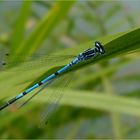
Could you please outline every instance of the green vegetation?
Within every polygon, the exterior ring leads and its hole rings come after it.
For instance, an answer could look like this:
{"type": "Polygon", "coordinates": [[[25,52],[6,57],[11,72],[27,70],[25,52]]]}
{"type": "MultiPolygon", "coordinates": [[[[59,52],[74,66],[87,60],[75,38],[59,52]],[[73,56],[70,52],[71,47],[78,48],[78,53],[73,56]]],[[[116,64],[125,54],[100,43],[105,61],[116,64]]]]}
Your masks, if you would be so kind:
{"type": "MultiPolygon", "coordinates": [[[[1,66],[0,79],[0,101],[1,103],[16,95],[37,81],[50,74],[71,61],[74,56],[87,49],[94,46],[96,40],[100,41],[104,46],[106,53],[91,60],[74,67],[63,76],[63,75],[51,85],[34,98],[25,106],[19,109],[16,108],[29,98],[29,96],[22,99],[18,102],[7,109],[0,112],[0,138],[8,139],[9,138],[63,138],[67,139],[78,138],[88,138],[92,139],[103,138],[140,138],[139,116],[140,116],[139,88],[140,78],[139,68],[140,30],[136,21],[137,15],[133,17],[127,11],[122,3],[118,2],[97,2],[85,1],[81,2],[73,1],[60,1],[56,2],[44,1],[25,1],[21,2],[11,2],[17,6],[8,10],[10,13],[2,12],[8,15],[1,14],[0,18],[2,18],[0,26],[0,49],[1,61],[6,61],[7,66],[1,66]],[[48,123],[42,128],[38,127],[42,118],[38,116],[42,113],[42,108],[47,107],[49,103],[54,103],[60,92],[64,94],[62,98],[58,103],[58,107],[50,117],[48,123]],[[120,18],[119,13],[125,13],[124,17],[120,18]],[[7,51],[11,55],[3,57],[7,51]],[[115,14],[119,16],[114,18],[115,14]]],[[[0,7],[7,5],[9,2],[2,2],[0,3],[0,7]]],[[[32,95],[38,90],[31,92],[32,95]]],[[[45,120],[42,122],[45,124],[45,120]]]]}

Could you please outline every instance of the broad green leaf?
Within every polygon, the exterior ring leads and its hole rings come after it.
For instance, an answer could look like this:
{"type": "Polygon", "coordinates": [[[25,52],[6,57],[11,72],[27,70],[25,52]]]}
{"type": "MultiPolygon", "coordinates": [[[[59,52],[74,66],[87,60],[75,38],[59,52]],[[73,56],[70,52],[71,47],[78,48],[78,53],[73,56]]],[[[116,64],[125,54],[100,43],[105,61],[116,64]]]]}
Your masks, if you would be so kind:
{"type": "MultiPolygon", "coordinates": [[[[99,39],[104,45],[105,51],[106,49],[106,54],[101,56],[101,55],[89,61],[87,61],[84,63],[82,63],[75,67],[73,67],[73,70],[80,69],[81,67],[85,67],[89,64],[95,63],[99,61],[100,60],[107,60],[108,58],[115,57],[118,55],[120,56],[121,55],[124,53],[128,53],[128,52],[139,48],[139,38],[140,30],[139,28],[135,30],[134,30],[124,34],[124,33],[117,35],[105,37],[101,39],[99,39]]],[[[45,73],[44,77],[45,76],[47,76],[47,71],[51,71],[52,68],[54,71],[58,69],[58,66],[62,66],[70,62],[70,59],[65,59],[62,61],[58,61],[55,63],[48,63],[44,62],[41,66],[31,69],[33,70],[25,71],[23,73],[22,69],[24,68],[24,65],[2,72],[1,71],[1,75],[0,79],[3,81],[1,81],[3,84],[9,82],[13,82],[9,85],[17,84],[23,82],[23,81],[28,79],[32,80],[45,73]],[[5,77],[14,77],[7,81],[5,77]],[[16,74],[17,70],[20,76],[21,74],[21,77],[20,77],[16,74]],[[32,74],[32,75],[30,74],[31,72],[32,74]],[[23,74],[23,78],[22,76],[23,74]],[[26,76],[27,75],[29,76],[26,76]]],[[[77,47],[64,50],[65,51],[59,52],[57,53],[58,57],[60,54],[62,56],[67,54],[68,55],[76,55],[83,51],[84,50],[94,45],[92,40],[92,42],[86,43],[77,47]]],[[[39,60],[31,62],[30,61],[28,65],[35,64],[37,64],[41,61],[39,60]]],[[[60,58],[56,58],[58,59],[60,58]]],[[[25,65],[27,65],[26,63],[25,65]]]]}
{"type": "MultiPolygon", "coordinates": [[[[35,69],[32,69],[28,71],[17,71],[22,69],[22,65],[15,68],[10,69],[6,71],[1,72],[0,77],[0,89],[4,92],[0,94],[1,98],[5,96],[5,95],[9,95],[15,94],[19,92],[26,87],[32,82],[37,80],[39,75],[42,77],[42,76],[46,76],[58,69],[69,62],[71,60],[63,60],[65,61],[60,61],[56,63],[45,64],[35,69]],[[10,90],[10,94],[9,93],[10,90]]],[[[115,36],[107,37],[98,40],[101,41],[104,46],[106,53],[84,63],[82,63],[72,68],[73,72],[74,71],[83,67],[87,67],[90,64],[98,63],[100,61],[104,61],[114,57],[120,56],[132,51],[140,48],[140,42],[139,37],[140,33],[140,29],[139,28],[124,34],[124,32],[121,36],[120,34],[115,36]]],[[[124,97],[120,99],[120,97],[113,96],[110,100],[107,100],[108,96],[106,95],[102,97],[101,96],[101,101],[99,97],[98,100],[100,100],[100,102],[93,102],[93,100],[92,99],[93,104],[89,104],[89,108],[100,107],[100,109],[108,109],[108,111],[110,106],[110,111],[112,111],[112,109],[116,109],[114,111],[120,112],[122,113],[123,111],[128,113],[133,114],[139,115],[138,108],[139,106],[138,101],[129,101],[124,97]],[[123,105],[123,98],[124,100],[124,104],[130,105],[128,106],[132,108],[126,108],[122,107],[123,105]],[[106,105],[102,102],[105,98],[105,103],[110,103],[110,105],[106,105]],[[119,107],[117,103],[118,102],[122,105],[120,106],[119,107]],[[111,109],[111,105],[112,103],[113,107],[111,109]]],[[[93,41],[82,45],[75,48],[67,49],[63,51],[58,53],[58,54],[63,55],[65,54],[70,55],[70,54],[75,55],[92,46],[93,41]]],[[[76,103],[82,106],[82,102],[84,107],[85,103],[89,101],[87,100],[93,97],[88,98],[90,97],[87,93],[83,95],[84,102],[78,95],[74,93],[75,97],[74,96],[75,102],[75,103],[72,101],[69,103],[68,100],[70,101],[70,98],[64,100],[65,104],[75,104],[76,103]]],[[[36,62],[32,62],[32,63],[36,63],[39,61],[34,61],[36,62]]],[[[70,71],[66,72],[69,73],[70,71]]],[[[42,99],[41,97],[40,100],[42,99]]]]}

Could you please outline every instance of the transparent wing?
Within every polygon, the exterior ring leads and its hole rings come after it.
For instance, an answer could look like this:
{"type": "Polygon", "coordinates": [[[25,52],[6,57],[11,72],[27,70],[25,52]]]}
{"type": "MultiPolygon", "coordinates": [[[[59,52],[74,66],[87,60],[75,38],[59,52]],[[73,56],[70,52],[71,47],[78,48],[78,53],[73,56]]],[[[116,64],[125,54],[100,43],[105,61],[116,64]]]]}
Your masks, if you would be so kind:
{"type": "Polygon", "coordinates": [[[57,62],[62,61],[66,59],[69,59],[70,60],[76,56],[72,55],[48,55],[46,56],[39,54],[32,57],[23,62],[24,61],[20,61],[20,57],[19,55],[19,59],[18,59],[15,61],[13,61],[9,59],[10,57],[10,55],[4,54],[6,55],[1,55],[0,62],[0,68],[3,70],[8,69],[10,67],[16,67],[18,65],[22,65],[22,70],[25,70],[23,71],[38,67],[42,67],[40,66],[45,65],[48,63],[48,64],[57,62]]]}
{"type": "Polygon", "coordinates": [[[64,93],[64,89],[69,85],[72,80],[74,76],[74,75],[72,72],[71,75],[69,75],[67,74],[61,77],[58,77],[58,78],[51,81],[43,85],[42,86],[41,88],[30,97],[17,108],[20,108],[28,104],[34,97],[42,92],[48,92],[46,91],[48,90],[42,91],[48,87],[53,89],[53,90],[49,96],[48,97],[46,93],[46,96],[47,100],[46,98],[47,105],[43,105],[45,106],[41,112],[40,118],[39,127],[43,127],[46,124],[53,113],[59,107],[58,104],[61,98],[63,97],[64,93]]]}
{"type": "Polygon", "coordinates": [[[5,70],[12,67],[16,67],[18,65],[22,65],[22,70],[28,70],[34,68],[39,67],[46,64],[46,63],[51,64],[49,63],[54,63],[60,61],[69,59],[70,60],[74,58],[75,56],[76,55],[67,54],[65,55],[66,54],[54,53],[48,53],[45,49],[40,52],[39,51],[36,53],[30,55],[27,59],[23,61],[21,58],[27,54],[25,53],[23,53],[19,55],[20,54],[15,54],[17,59],[15,60],[11,59],[13,54],[7,51],[5,47],[1,47],[0,45],[0,70],[5,70]]]}
{"type": "MultiPolygon", "coordinates": [[[[52,93],[51,93],[49,97],[47,97],[47,103],[43,109],[40,114],[40,118],[39,121],[40,119],[39,127],[41,127],[41,128],[45,126],[45,123],[46,125],[49,121],[54,112],[59,108],[59,102],[63,96],[65,92],[66,87],[68,87],[68,84],[69,86],[74,76],[74,75],[72,72],[71,75],[66,74],[63,78],[60,78],[63,82],[61,83],[61,87],[57,86],[59,87],[54,86],[55,88],[52,93]]],[[[59,79],[58,80],[57,82],[59,82],[59,79]]]]}
{"type": "Polygon", "coordinates": [[[49,86],[49,85],[53,80],[49,82],[48,82],[45,84],[36,92],[24,102],[18,107],[20,108],[27,104],[28,102],[29,104],[29,101],[35,97],[37,95],[43,90],[47,87],[49,86]]]}

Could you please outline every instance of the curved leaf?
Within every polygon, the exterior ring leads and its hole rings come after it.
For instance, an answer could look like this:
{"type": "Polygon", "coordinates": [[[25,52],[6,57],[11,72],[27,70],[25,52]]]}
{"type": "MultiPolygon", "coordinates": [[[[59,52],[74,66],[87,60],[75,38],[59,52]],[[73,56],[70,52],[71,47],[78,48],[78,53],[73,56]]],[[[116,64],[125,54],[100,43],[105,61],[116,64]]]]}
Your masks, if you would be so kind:
{"type": "MultiPolygon", "coordinates": [[[[37,80],[39,75],[44,76],[43,77],[48,75],[69,62],[69,60],[63,60],[65,61],[60,61],[56,63],[45,64],[40,67],[28,71],[18,72],[18,70],[22,69],[22,65],[12,69],[6,70],[8,71],[1,72],[0,80],[1,82],[0,87],[1,91],[3,91],[0,96],[2,97],[10,92],[10,94],[16,93],[20,91],[24,88],[29,85],[30,82],[37,80]],[[42,75],[42,73],[46,74],[42,75]],[[15,73],[13,72],[16,71],[15,73]]],[[[139,28],[124,34],[124,32],[122,36],[120,34],[113,37],[106,37],[99,40],[104,44],[105,51],[106,49],[106,54],[101,56],[99,56],[89,61],[87,61],[78,65],[77,66],[72,68],[73,71],[81,68],[93,63],[97,63],[99,61],[104,61],[110,58],[118,56],[140,48],[140,42],[139,38],[140,34],[140,30],[139,28]]],[[[123,98],[124,100],[124,104],[129,104],[130,102],[130,107],[132,106],[131,110],[127,109],[126,109],[121,106],[118,109],[117,102],[119,101],[121,105],[123,101],[119,96],[118,98],[113,96],[108,102],[109,104],[116,102],[116,104],[113,109],[117,111],[122,111],[130,113],[139,115],[139,113],[137,109],[139,106],[137,101],[135,106],[135,101],[129,102],[127,99],[123,98]],[[133,108],[136,106],[135,110],[133,108]]],[[[74,55],[79,53],[84,50],[90,47],[92,42],[90,42],[83,45],[79,46],[75,48],[68,49],[58,53],[59,54],[63,55],[70,54],[74,55]]],[[[85,99],[90,97],[87,93],[83,96],[83,101],[82,98],[80,102],[80,98],[77,94],[77,98],[75,93],[74,95],[75,103],[80,104],[84,106],[85,104],[85,99]]],[[[107,108],[103,103],[102,100],[107,100],[107,95],[101,97],[101,99],[100,103],[98,102],[97,104],[93,103],[93,105],[89,104],[89,107],[98,106],[101,102],[101,105],[100,105],[102,109],[109,109],[110,105],[107,104],[107,108]]],[[[66,102],[64,98],[64,102],[68,104],[67,98],[66,102]]],[[[37,63],[37,61],[33,62],[31,63],[37,63]]],[[[70,97],[69,100],[72,104],[73,101],[70,101],[70,97]]],[[[73,95],[74,94],[70,95],[73,96],[73,95]]]]}

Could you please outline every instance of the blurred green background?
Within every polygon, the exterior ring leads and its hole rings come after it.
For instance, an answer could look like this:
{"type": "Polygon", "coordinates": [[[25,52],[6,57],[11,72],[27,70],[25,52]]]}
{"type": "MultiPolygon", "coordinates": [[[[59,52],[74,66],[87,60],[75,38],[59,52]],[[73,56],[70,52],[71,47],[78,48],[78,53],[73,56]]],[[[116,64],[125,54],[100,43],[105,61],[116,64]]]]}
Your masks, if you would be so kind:
{"type": "MultiPolygon", "coordinates": [[[[19,109],[16,108],[25,101],[27,97],[8,108],[0,112],[0,139],[19,138],[27,139],[31,138],[38,139],[44,138],[69,139],[84,138],[84,139],[123,138],[140,138],[140,105],[139,101],[140,93],[140,71],[139,51],[127,54],[119,56],[103,61],[105,57],[102,57],[100,63],[96,62],[74,71],[59,79],[47,89],[47,88],[39,95],[33,99],[25,106],[19,109]],[[58,94],[64,94],[61,101],[58,102],[59,105],[49,117],[49,122],[45,125],[45,120],[42,119],[47,115],[42,114],[43,110],[49,107],[48,102],[49,104],[61,96],[58,94]],[[43,124],[39,125],[43,120],[43,124]]],[[[0,2],[0,65],[0,103],[12,97],[13,97],[43,76],[45,76],[54,71],[53,68],[55,69],[66,64],[72,59],[72,55],[76,55],[87,48],[93,47],[95,40],[105,40],[106,43],[115,34],[122,33],[134,29],[139,26],[140,22],[139,14],[140,12],[139,8],[140,4],[140,0],[130,1],[42,1],[10,1],[4,0],[0,2]],[[5,66],[1,65],[4,63],[8,64],[5,66]],[[5,56],[8,52],[9,56],[5,56]]]]}

